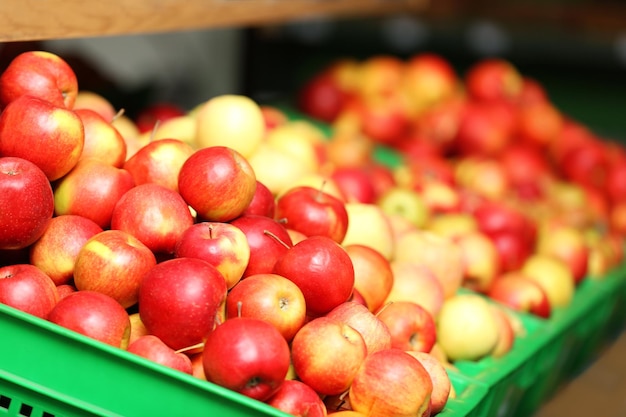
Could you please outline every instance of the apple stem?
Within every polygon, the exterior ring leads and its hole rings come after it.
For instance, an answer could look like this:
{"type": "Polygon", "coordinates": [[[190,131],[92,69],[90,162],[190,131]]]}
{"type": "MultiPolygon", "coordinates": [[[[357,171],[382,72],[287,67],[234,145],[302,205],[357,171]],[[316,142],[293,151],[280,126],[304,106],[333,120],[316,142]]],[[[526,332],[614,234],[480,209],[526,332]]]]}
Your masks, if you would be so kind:
{"type": "Polygon", "coordinates": [[[263,233],[271,237],[288,249],[291,249],[290,245],[289,245],[273,233],[271,231],[265,230],[264,229],[263,233]]]}
{"type": "Polygon", "coordinates": [[[183,353],[191,350],[195,350],[196,349],[201,348],[204,346],[204,342],[200,342],[200,343],[186,347],[180,349],[175,351],[177,353],[183,353]]]}
{"type": "Polygon", "coordinates": [[[125,109],[123,108],[121,108],[113,117],[111,121],[112,122],[113,122],[118,119],[125,113],[125,109]]]}
{"type": "Polygon", "coordinates": [[[393,304],[393,301],[391,301],[385,304],[381,307],[378,310],[375,315],[376,316],[377,316],[383,311],[390,305],[393,304]]]}
{"type": "Polygon", "coordinates": [[[156,134],[156,132],[160,124],[160,120],[156,120],[156,121],[151,132],[150,139],[149,141],[152,142],[154,141],[154,138],[156,134]]]}
{"type": "Polygon", "coordinates": [[[242,308],[243,304],[242,301],[238,301],[237,304],[237,317],[240,318],[241,318],[242,314],[242,308]]]}
{"type": "Polygon", "coordinates": [[[209,224],[208,226],[209,234],[209,238],[212,239],[213,239],[213,232],[214,228],[212,224],[209,224]]]}
{"type": "Polygon", "coordinates": [[[327,183],[327,179],[323,179],[322,183],[319,189],[318,190],[316,197],[316,201],[320,201],[321,199],[321,197],[324,193],[324,187],[325,187],[327,183]]]}

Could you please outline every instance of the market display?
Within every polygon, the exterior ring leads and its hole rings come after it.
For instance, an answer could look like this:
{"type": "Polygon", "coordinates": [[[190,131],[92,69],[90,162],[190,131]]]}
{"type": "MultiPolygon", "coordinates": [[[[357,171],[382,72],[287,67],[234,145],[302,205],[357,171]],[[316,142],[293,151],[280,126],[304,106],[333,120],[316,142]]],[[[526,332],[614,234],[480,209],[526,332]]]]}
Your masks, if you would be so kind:
{"type": "MultiPolygon", "coordinates": [[[[583,307],[567,316],[567,310],[593,301],[579,299],[590,283],[608,281],[622,265],[626,218],[626,150],[558,111],[539,82],[525,77],[505,60],[482,60],[461,77],[443,57],[425,53],[404,60],[380,55],[361,62],[347,58],[332,63],[302,87],[293,106],[256,102],[242,95],[215,96],[187,111],[159,103],[131,119],[94,92],[81,91],[72,69],[59,56],[35,50],[17,57],[0,77],[0,106],[0,303],[74,332],[150,364],[168,369],[191,386],[219,385],[237,397],[221,397],[226,410],[238,397],[249,415],[339,416],[461,416],[467,404],[489,416],[508,403],[494,404],[495,393],[515,389],[501,381],[523,374],[522,362],[531,360],[519,351],[533,349],[538,359],[554,352],[534,339],[547,319],[568,330],[583,307]],[[483,378],[487,364],[504,361],[483,378]]],[[[615,320],[612,303],[598,320],[615,320]]],[[[557,340],[562,334],[544,332],[546,339],[557,340]]],[[[610,290],[592,291],[597,300],[610,290]]]]}

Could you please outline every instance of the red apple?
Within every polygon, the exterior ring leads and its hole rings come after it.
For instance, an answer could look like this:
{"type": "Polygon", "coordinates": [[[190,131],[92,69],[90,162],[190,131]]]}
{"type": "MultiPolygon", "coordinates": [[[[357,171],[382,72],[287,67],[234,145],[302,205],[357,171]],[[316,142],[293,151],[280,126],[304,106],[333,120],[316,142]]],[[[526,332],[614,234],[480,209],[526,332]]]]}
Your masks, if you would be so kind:
{"type": "Polygon", "coordinates": [[[44,172],[32,162],[21,158],[11,157],[0,157],[0,205],[2,209],[2,216],[0,216],[0,250],[14,250],[26,248],[42,236],[54,212],[54,204],[52,188],[44,172]]]}
{"type": "Polygon", "coordinates": [[[113,122],[118,113],[110,100],[99,93],[92,91],[82,89],[78,91],[74,104],[73,110],[86,109],[92,110],[99,114],[103,119],[109,122],[113,122]]]}
{"type": "Polygon", "coordinates": [[[408,58],[405,64],[404,77],[404,84],[415,101],[418,109],[426,109],[444,101],[452,96],[458,87],[459,81],[456,73],[450,62],[438,54],[426,52],[422,52],[413,55],[408,58]]]}
{"type": "Polygon", "coordinates": [[[408,351],[415,351],[430,352],[436,341],[437,335],[434,316],[420,305],[409,301],[397,301],[384,306],[375,314],[379,319],[388,326],[391,336],[391,341],[392,347],[408,351]]]}
{"type": "Polygon", "coordinates": [[[166,187],[174,191],[178,191],[178,178],[180,170],[185,161],[193,154],[194,150],[189,144],[177,139],[161,139],[153,141],[142,147],[133,155],[128,158],[123,166],[132,176],[136,185],[147,183],[155,183],[166,187]]]}
{"type": "Polygon", "coordinates": [[[63,107],[59,107],[44,100],[27,95],[20,97],[8,104],[0,116],[0,155],[7,156],[19,157],[29,160],[39,167],[50,181],[57,180],[69,172],[77,163],[81,155],[84,144],[84,129],[80,117],[74,112],[63,107]]]}
{"type": "Polygon", "coordinates": [[[73,110],[80,118],[84,127],[84,144],[81,155],[81,159],[90,158],[100,159],[104,162],[119,168],[123,166],[127,156],[127,147],[123,137],[112,124],[112,122],[104,118],[94,110],[86,109],[73,110]]]}
{"type": "Polygon", "coordinates": [[[242,214],[262,215],[267,217],[274,218],[276,202],[273,194],[267,186],[258,180],[253,198],[248,207],[244,210],[242,214]]]}
{"type": "Polygon", "coordinates": [[[348,227],[348,216],[344,202],[320,189],[306,186],[296,186],[289,189],[278,197],[276,201],[275,218],[284,223],[286,227],[300,232],[307,236],[325,236],[340,244],[344,238],[348,227]]]}
{"type": "Polygon", "coordinates": [[[115,300],[106,294],[85,290],[72,293],[61,299],[49,313],[47,319],[53,323],[104,343],[123,349],[127,349],[130,332],[130,321],[127,311],[115,300]]]}
{"type": "Polygon", "coordinates": [[[153,335],[145,335],[136,339],[127,346],[127,351],[150,360],[154,362],[188,374],[192,374],[192,367],[191,360],[186,354],[177,352],[168,346],[160,339],[153,335]]]}
{"type": "Polygon", "coordinates": [[[310,387],[306,384],[298,380],[285,380],[281,385],[277,392],[273,394],[270,398],[264,402],[292,416],[299,417],[326,417],[327,413],[326,407],[320,396],[310,387]]]}
{"type": "Polygon", "coordinates": [[[59,300],[58,291],[53,281],[41,270],[34,265],[26,264],[17,264],[8,266],[0,267],[0,303],[4,304],[41,318],[46,318],[49,313],[59,300]]]}
{"type": "Polygon", "coordinates": [[[542,287],[536,282],[530,279],[522,273],[518,271],[512,271],[499,277],[492,285],[488,293],[489,297],[516,311],[531,313],[540,317],[547,318],[551,316],[551,306],[546,293],[542,287]]]}
{"type": "Polygon", "coordinates": [[[77,254],[74,268],[74,284],[78,290],[87,290],[101,292],[114,299],[126,309],[137,302],[140,285],[146,275],[156,263],[155,257],[148,247],[131,234],[120,230],[106,230],[92,236],[84,245],[77,254]]]}
{"type": "Polygon", "coordinates": [[[269,217],[257,215],[243,215],[229,223],[243,231],[246,236],[250,250],[250,257],[245,271],[242,277],[263,273],[271,273],[278,258],[288,251],[293,244],[290,236],[283,224],[269,217]]]}
{"type": "Polygon", "coordinates": [[[344,197],[345,201],[371,204],[376,201],[377,192],[371,180],[371,177],[366,167],[337,167],[331,171],[330,176],[337,186],[344,197]]]}
{"type": "Polygon", "coordinates": [[[380,96],[365,98],[359,101],[356,108],[360,118],[362,132],[376,142],[385,145],[392,146],[402,140],[409,130],[410,124],[410,119],[398,98],[393,96],[380,96]]]}
{"type": "Polygon", "coordinates": [[[534,243],[524,236],[511,231],[505,231],[492,233],[489,237],[495,246],[498,253],[500,268],[500,272],[506,272],[518,270],[535,249],[534,243]]]}
{"type": "Polygon", "coordinates": [[[408,353],[419,361],[428,373],[431,379],[433,388],[430,400],[431,404],[430,409],[432,415],[436,415],[443,411],[453,389],[449,375],[445,367],[436,356],[429,353],[416,351],[406,351],[408,353]]]}
{"type": "Polygon", "coordinates": [[[472,65],[465,75],[465,82],[468,94],[473,99],[485,101],[516,98],[520,94],[523,83],[523,78],[517,69],[509,61],[499,58],[487,58],[479,61],[472,65]]]}
{"type": "Polygon", "coordinates": [[[270,131],[275,128],[283,125],[287,123],[289,119],[286,113],[279,108],[274,106],[265,104],[265,105],[261,104],[260,107],[264,118],[267,131],[270,131]]]}
{"type": "Polygon", "coordinates": [[[555,105],[548,101],[539,101],[519,106],[518,113],[516,131],[516,137],[523,143],[527,143],[540,148],[547,148],[560,137],[561,131],[563,127],[563,117],[560,111],[555,105]]]}
{"type": "Polygon", "coordinates": [[[491,352],[490,355],[495,358],[499,358],[509,353],[514,346],[515,342],[515,330],[513,326],[512,318],[510,317],[508,312],[504,310],[503,306],[495,304],[490,305],[494,312],[494,316],[496,319],[499,329],[499,335],[497,344],[491,352]]]}
{"type": "Polygon", "coordinates": [[[59,107],[72,109],[78,93],[78,84],[76,76],[73,70],[67,62],[57,55],[46,51],[27,51],[14,58],[0,76],[0,108],[5,108],[8,104],[25,95],[37,97],[59,107]]]}
{"type": "Polygon", "coordinates": [[[30,263],[38,267],[50,277],[57,286],[68,283],[72,280],[76,258],[83,245],[93,236],[103,231],[95,222],[85,217],[74,215],[60,215],[51,219],[42,236],[30,246],[29,255],[30,263]]]}
{"type": "Polygon", "coordinates": [[[72,284],[61,284],[56,287],[58,292],[59,300],[66,297],[68,295],[77,291],[76,287],[72,284]]]}
{"type": "Polygon", "coordinates": [[[198,214],[199,218],[209,221],[230,221],[241,215],[253,199],[257,183],[254,171],[246,159],[239,152],[224,146],[214,146],[201,149],[188,158],[180,169],[178,184],[180,193],[185,200],[198,214]]]}
{"type": "Polygon", "coordinates": [[[486,233],[477,230],[461,234],[455,240],[455,242],[462,252],[464,267],[464,278],[463,285],[478,292],[487,292],[501,269],[500,260],[500,255],[497,247],[494,242],[486,233]]]}
{"type": "Polygon", "coordinates": [[[122,230],[133,235],[155,253],[160,254],[174,254],[175,245],[185,230],[194,224],[194,220],[188,206],[179,193],[158,184],[148,183],[133,187],[124,194],[115,205],[111,218],[111,229],[122,230]]]}
{"type": "Polygon", "coordinates": [[[205,260],[215,267],[223,275],[229,290],[236,285],[241,279],[250,259],[250,248],[246,236],[242,230],[230,223],[214,222],[199,222],[190,226],[182,232],[175,245],[174,252],[175,257],[191,257],[205,260]]]}
{"type": "Polygon", "coordinates": [[[338,320],[326,317],[318,317],[305,324],[296,334],[291,345],[291,358],[298,379],[308,385],[321,395],[335,395],[340,394],[348,390],[367,355],[367,348],[363,338],[359,332],[350,326],[338,320]]]}
{"type": "Polygon", "coordinates": [[[130,173],[123,169],[117,168],[100,161],[88,159],[80,161],[72,171],[62,178],[56,185],[54,192],[54,209],[57,216],[70,214],[83,216],[93,221],[102,228],[109,228],[114,208],[120,198],[135,185],[130,173]]]}
{"type": "Polygon", "coordinates": [[[148,271],[144,277],[139,290],[139,312],[142,321],[150,333],[162,339],[167,345],[176,350],[190,347],[202,342],[215,327],[217,318],[225,302],[227,290],[225,280],[216,268],[205,261],[193,258],[176,258],[161,262],[148,271]]]}
{"type": "Polygon", "coordinates": [[[135,117],[134,120],[140,132],[143,133],[152,131],[156,123],[162,123],[173,118],[185,115],[185,111],[177,104],[166,102],[160,102],[158,103],[153,103],[141,109],[135,117]]]}
{"type": "Polygon", "coordinates": [[[392,336],[388,327],[378,316],[373,314],[365,305],[354,301],[349,301],[341,304],[325,315],[328,317],[337,320],[348,325],[358,331],[362,336],[366,346],[368,355],[378,351],[392,347],[392,336]]]}
{"type": "Polygon", "coordinates": [[[226,318],[249,317],[263,320],[275,326],[289,343],[306,320],[306,305],[304,296],[298,286],[288,279],[276,274],[258,274],[252,275],[241,281],[231,289],[227,296],[226,303],[226,318]]]}
{"type": "Polygon", "coordinates": [[[365,415],[381,417],[404,416],[424,416],[429,408],[433,388],[430,376],[418,360],[400,349],[386,349],[368,356],[354,378],[349,391],[349,401],[352,409],[365,415]]]}
{"type": "Polygon", "coordinates": [[[272,272],[283,276],[294,282],[301,290],[306,301],[307,314],[311,316],[319,316],[325,314],[340,304],[348,300],[352,293],[354,287],[355,275],[353,264],[346,250],[332,239],[322,236],[311,236],[295,245],[278,258],[272,272]]]}
{"type": "Polygon", "coordinates": [[[368,246],[356,244],[343,246],[353,263],[355,279],[354,287],[363,298],[370,311],[375,311],[382,306],[390,293],[394,282],[394,277],[390,262],[376,250],[368,246]]]}
{"type": "Polygon", "coordinates": [[[306,82],[299,90],[297,96],[297,106],[299,110],[308,115],[315,118],[329,123],[335,120],[343,108],[346,99],[346,95],[339,85],[329,74],[321,73],[306,82]]]}
{"type": "Polygon", "coordinates": [[[508,108],[506,102],[489,101],[487,102],[471,102],[466,105],[460,119],[457,133],[454,144],[454,149],[464,155],[472,155],[493,156],[497,155],[508,147],[513,138],[513,129],[514,109],[508,108]]]}
{"type": "Polygon", "coordinates": [[[275,394],[284,382],[290,366],[290,351],[288,343],[274,326],[262,320],[245,317],[227,319],[206,337],[203,353],[203,368],[207,380],[254,399],[265,401],[275,394]]]}
{"type": "Polygon", "coordinates": [[[385,300],[384,304],[402,301],[409,301],[420,305],[426,309],[435,318],[444,303],[445,297],[443,285],[429,267],[417,261],[403,260],[405,261],[393,260],[391,264],[393,275],[393,285],[389,294],[385,300]]]}

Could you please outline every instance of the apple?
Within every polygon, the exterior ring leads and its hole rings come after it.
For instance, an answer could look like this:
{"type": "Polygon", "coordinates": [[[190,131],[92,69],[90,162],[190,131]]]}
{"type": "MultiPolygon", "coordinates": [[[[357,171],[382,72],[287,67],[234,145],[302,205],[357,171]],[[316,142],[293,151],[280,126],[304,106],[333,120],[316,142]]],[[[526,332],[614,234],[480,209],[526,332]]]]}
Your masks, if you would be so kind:
{"type": "Polygon", "coordinates": [[[102,118],[110,123],[112,123],[118,114],[114,106],[108,98],[97,92],[83,89],[81,89],[77,92],[73,107],[73,110],[88,109],[94,111],[99,114],[102,118]]]}
{"type": "Polygon", "coordinates": [[[250,251],[248,264],[243,274],[243,277],[261,273],[272,273],[275,264],[278,258],[288,251],[293,245],[290,235],[284,225],[276,220],[265,216],[255,215],[242,215],[229,223],[240,229],[246,236],[250,251]]]}
{"type": "Polygon", "coordinates": [[[431,415],[435,415],[441,413],[444,409],[450,397],[450,393],[452,390],[452,384],[450,378],[446,369],[439,359],[430,353],[417,351],[406,351],[408,353],[419,361],[428,373],[432,382],[433,390],[430,398],[431,406],[431,415]]]}
{"type": "Polygon", "coordinates": [[[394,276],[390,261],[376,250],[368,246],[357,244],[352,244],[343,246],[352,261],[354,272],[354,288],[365,301],[365,305],[369,308],[370,311],[375,311],[382,306],[390,293],[394,284],[394,276]]]}
{"type": "Polygon", "coordinates": [[[486,101],[506,99],[510,100],[516,98],[521,92],[523,81],[522,76],[514,65],[502,58],[485,58],[473,64],[468,70],[465,75],[465,86],[470,97],[475,100],[486,101]]]}
{"type": "Polygon", "coordinates": [[[390,54],[379,54],[368,57],[359,64],[358,71],[358,83],[356,86],[359,95],[367,97],[374,96],[385,96],[399,90],[402,84],[405,68],[405,62],[398,57],[390,54]]]}
{"type": "Polygon", "coordinates": [[[104,230],[93,221],[85,217],[76,215],[59,215],[50,220],[41,237],[29,247],[29,260],[31,264],[36,266],[49,276],[56,285],[67,284],[72,280],[76,258],[83,245],[93,236],[104,230]]]}
{"type": "Polygon", "coordinates": [[[520,92],[516,100],[517,103],[522,106],[529,104],[533,104],[539,102],[544,102],[549,101],[548,94],[543,85],[537,80],[531,77],[522,74],[522,87],[520,92]]]}
{"type": "Polygon", "coordinates": [[[408,89],[411,96],[416,102],[417,108],[423,111],[449,99],[454,94],[458,87],[460,82],[454,69],[449,61],[438,54],[427,52],[421,52],[412,55],[406,60],[403,78],[403,85],[408,89]]]}
{"type": "Polygon", "coordinates": [[[346,94],[338,83],[330,74],[320,73],[304,83],[298,90],[297,97],[297,106],[298,110],[312,117],[328,123],[332,122],[336,119],[343,108],[347,97],[346,94]]]}
{"type": "Polygon", "coordinates": [[[133,306],[138,300],[139,288],[145,276],[156,265],[156,259],[152,251],[134,236],[122,230],[106,230],[92,236],[83,246],[77,254],[74,266],[74,284],[79,291],[87,290],[101,292],[114,299],[125,308],[133,306]]]}
{"type": "Polygon", "coordinates": [[[110,165],[98,160],[88,159],[81,161],[65,176],[57,182],[54,191],[54,207],[55,215],[80,215],[93,221],[103,229],[110,226],[113,210],[118,201],[124,194],[135,186],[133,179],[128,171],[110,165]]]}
{"type": "Polygon", "coordinates": [[[127,159],[133,155],[142,147],[146,145],[150,142],[150,137],[141,135],[137,127],[132,119],[124,114],[119,114],[112,120],[112,124],[122,136],[126,144],[127,152],[127,159]]]}
{"type": "Polygon", "coordinates": [[[430,400],[433,390],[432,382],[429,374],[421,363],[407,352],[394,348],[383,350],[368,356],[363,363],[356,375],[349,390],[349,401],[352,409],[365,415],[381,417],[404,416],[425,416],[430,406],[430,400]]]}
{"type": "Polygon", "coordinates": [[[397,260],[393,260],[390,265],[393,273],[393,285],[384,303],[386,304],[404,301],[409,301],[418,304],[427,310],[433,317],[437,316],[444,302],[445,298],[444,289],[442,284],[437,278],[430,268],[422,264],[408,260],[401,261],[397,260]]]}
{"type": "Polygon", "coordinates": [[[25,248],[41,237],[54,213],[54,204],[52,188],[44,172],[35,164],[25,159],[14,157],[0,157],[0,202],[3,214],[0,218],[0,250],[15,250],[25,248]]]}
{"type": "Polygon", "coordinates": [[[288,343],[276,328],[271,324],[259,319],[244,317],[230,318],[215,328],[206,338],[203,353],[203,368],[207,380],[259,401],[265,401],[277,392],[284,382],[290,366],[290,349],[288,343]]]}
{"type": "Polygon", "coordinates": [[[578,284],[587,276],[589,255],[590,249],[584,236],[584,232],[580,229],[573,226],[554,224],[546,224],[543,229],[540,229],[537,239],[536,252],[557,257],[566,263],[572,274],[576,284],[578,284]]]}
{"type": "Polygon", "coordinates": [[[347,391],[350,387],[354,378],[367,356],[367,348],[363,338],[359,332],[350,326],[338,320],[322,316],[307,322],[296,334],[291,344],[291,359],[298,379],[308,385],[321,395],[336,395],[347,391]]]}
{"type": "Polygon", "coordinates": [[[390,260],[393,256],[395,243],[394,244],[393,232],[387,215],[380,207],[374,204],[370,204],[354,202],[348,202],[344,204],[348,214],[348,229],[342,243],[345,246],[353,244],[360,244],[371,247],[381,253],[385,258],[390,260]]]}
{"type": "Polygon", "coordinates": [[[42,169],[48,179],[52,181],[59,179],[69,172],[77,163],[81,155],[84,144],[84,131],[83,124],[79,116],[71,110],[50,103],[42,99],[26,95],[18,98],[8,104],[0,115],[0,155],[7,156],[19,157],[29,160],[42,169]]]}
{"type": "Polygon", "coordinates": [[[410,117],[404,107],[401,99],[399,97],[400,91],[390,95],[363,97],[356,102],[356,110],[359,115],[361,123],[361,131],[367,136],[373,139],[376,143],[388,146],[393,146],[400,141],[408,133],[410,126],[410,117]]]}
{"type": "Polygon", "coordinates": [[[478,226],[475,218],[471,212],[465,211],[459,212],[441,213],[438,215],[433,217],[423,228],[435,233],[438,235],[448,239],[457,240],[463,236],[477,232],[478,226]]]}
{"type": "Polygon", "coordinates": [[[226,299],[226,319],[237,317],[249,317],[263,320],[275,326],[286,340],[290,342],[306,320],[306,304],[304,296],[299,287],[292,281],[280,275],[274,274],[255,274],[247,277],[232,288],[229,292],[226,299]]]}
{"type": "Polygon", "coordinates": [[[174,247],[174,256],[179,257],[191,257],[205,260],[214,266],[223,276],[229,289],[233,288],[241,279],[250,259],[250,248],[246,236],[242,230],[230,223],[214,222],[199,222],[188,227],[181,233],[174,247]]]}
{"type": "Polygon", "coordinates": [[[455,185],[450,184],[442,180],[435,180],[426,181],[420,185],[418,189],[431,215],[430,218],[434,218],[438,214],[460,211],[461,205],[460,189],[455,185]]]}
{"type": "Polygon", "coordinates": [[[534,253],[525,261],[521,269],[522,273],[541,286],[546,293],[552,310],[568,306],[571,302],[575,292],[575,280],[573,275],[566,263],[562,260],[553,256],[539,253],[534,253]]]}
{"type": "Polygon", "coordinates": [[[197,131],[194,143],[197,149],[209,147],[229,147],[239,154],[244,158],[248,158],[256,151],[266,134],[265,121],[259,105],[253,100],[247,96],[226,94],[214,97],[201,104],[196,113],[197,131]]]}
{"type": "Polygon", "coordinates": [[[137,312],[132,312],[134,313],[129,313],[130,325],[129,345],[133,343],[133,342],[141,337],[149,334],[147,329],[141,320],[140,314],[137,312]]]}
{"type": "Polygon", "coordinates": [[[41,270],[34,265],[26,264],[17,264],[8,266],[0,267],[0,303],[7,305],[40,318],[46,318],[49,313],[59,300],[58,291],[53,281],[41,270]]]}
{"type": "Polygon", "coordinates": [[[455,166],[455,180],[458,187],[488,200],[503,200],[511,188],[511,184],[506,171],[500,160],[492,157],[468,156],[458,160],[455,166]]]}
{"type": "Polygon", "coordinates": [[[355,301],[348,301],[339,305],[325,315],[325,317],[332,318],[350,326],[359,332],[363,338],[366,346],[368,355],[378,351],[392,347],[392,335],[386,324],[381,320],[379,316],[375,315],[364,305],[355,301]]]}
{"type": "Polygon", "coordinates": [[[416,226],[421,228],[426,226],[431,219],[430,208],[421,194],[415,189],[397,185],[390,188],[377,198],[376,203],[383,211],[389,215],[396,215],[403,216],[416,226]]]}
{"type": "Polygon", "coordinates": [[[529,278],[518,270],[508,272],[501,275],[493,282],[487,294],[492,299],[516,311],[524,312],[533,314],[543,318],[548,318],[551,314],[551,309],[550,302],[544,289],[535,281],[529,278]]]}
{"type": "Polygon", "coordinates": [[[56,286],[58,295],[59,296],[59,300],[66,297],[68,295],[77,291],[76,287],[72,284],[62,284],[56,286]]]}
{"type": "Polygon", "coordinates": [[[489,237],[495,246],[498,253],[501,274],[502,273],[519,270],[524,262],[533,252],[535,248],[534,244],[527,238],[523,235],[510,231],[492,233],[489,237]]]}
{"type": "Polygon", "coordinates": [[[162,365],[188,374],[192,374],[192,367],[191,360],[186,354],[177,352],[168,346],[161,340],[157,337],[153,335],[145,335],[136,339],[127,346],[127,351],[162,365]]]}
{"type": "Polygon", "coordinates": [[[202,351],[198,351],[200,352],[193,353],[189,355],[191,361],[192,369],[192,375],[196,378],[206,382],[206,375],[204,374],[203,359],[202,351]]]}
{"type": "Polygon", "coordinates": [[[321,129],[310,122],[306,120],[290,120],[285,124],[272,130],[267,133],[263,143],[268,146],[277,151],[285,154],[300,165],[304,167],[307,172],[317,172],[323,160],[324,151],[326,144],[325,135],[321,129]]]}
{"type": "Polygon", "coordinates": [[[405,351],[413,351],[430,352],[437,339],[437,334],[435,320],[434,316],[430,312],[420,305],[414,302],[406,301],[397,301],[385,305],[376,312],[376,316],[387,326],[391,335],[391,347],[401,349],[405,351]]]}
{"type": "Polygon", "coordinates": [[[322,190],[306,186],[297,186],[290,189],[276,198],[275,218],[284,223],[286,227],[300,232],[307,236],[325,236],[341,244],[348,230],[348,215],[344,202],[331,195],[326,193],[322,190]]]}
{"type": "Polygon", "coordinates": [[[111,229],[122,230],[131,234],[137,238],[156,254],[172,254],[179,239],[185,230],[194,224],[194,219],[186,203],[179,193],[160,185],[152,183],[137,185],[120,197],[113,210],[111,218],[111,229]]]}
{"type": "Polygon", "coordinates": [[[482,296],[471,293],[461,293],[447,299],[442,307],[437,319],[437,341],[449,359],[454,362],[459,360],[476,361],[490,354],[496,346],[499,340],[499,326],[489,302],[482,296]]]}
{"type": "Polygon", "coordinates": [[[285,380],[281,385],[277,392],[264,402],[292,416],[299,417],[327,417],[327,412],[326,407],[320,396],[310,387],[306,384],[298,380],[285,380]]]}
{"type": "Polygon", "coordinates": [[[163,123],[169,120],[186,114],[185,110],[178,105],[170,102],[156,102],[142,108],[133,119],[141,133],[152,131],[157,123],[163,123]]]}
{"type": "Polygon", "coordinates": [[[225,146],[213,146],[198,150],[185,161],[180,170],[178,181],[179,192],[184,199],[198,214],[199,218],[209,221],[230,221],[241,215],[251,202],[254,196],[257,182],[254,170],[244,156],[232,148],[225,146]]]}
{"type": "Polygon", "coordinates": [[[265,184],[258,180],[257,181],[255,192],[251,202],[242,214],[260,215],[272,218],[275,216],[276,203],[275,196],[265,184]]]}
{"type": "Polygon", "coordinates": [[[311,236],[293,246],[279,257],[273,267],[273,273],[283,276],[294,282],[302,290],[306,303],[307,314],[312,317],[323,315],[350,298],[354,287],[355,277],[355,271],[350,257],[344,248],[333,240],[324,236],[311,236]]]}
{"type": "Polygon", "coordinates": [[[124,162],[123,168],[131,174],[136,185],[148,183],[153,183],[161,185],[174,191],[178,192],[178,177],[182,166],[187,159],[194,153],[194,149],[188,144],[178,139],[169,138],[169,139],[154,140],[141,148],[124,162]]]}
{"type": "Polygon", "coordinates": [[[270,105],[265,104],[261,104],[260,108],[264,118],[266,128],[266,132],[283,125],[287,123],[289,119],[287,115],[284,111],[277,107],[270,105]]]}
{"type": "MultiPolygon", "coordinates": [[[[335,128],[331,136],[328,140],[325,146],[325,152],[326,162],[337,170],[355,168],[362,168],[367,166],[372,163],[374,151],[374,141],[357,130],[355,131],[342,131],[335,128]]],[[[348,170],[348,172],[354,172],[359,173],[359,170],[353,171],[348,170]]]]}
{"type": "Polygon", "coordinates": [[[491,304],[499,329],[499,337],[498,342],[490,354],[493,358],[499,358],[505,355],[513,348],[515,341],[515,331],[511,320],[508,314],[503,307],[495,304],[491,304]]]}
{"type": "Polygon", "coordinates": [[[436,277],[441,282],[444,292],[446,298],[452,297],[461,286],[464,274],[464,264],[462,252],[458,245],[450,239],[445,238],[427,230],[416,229],[401,235],[395,244],[394,261],[409,261],[426,266],[436,277]]]}
{"type": "Polygon", "coordinates": [[[461,250],[464,266],[464,271],[463,286],[482,293],[487,292],[500,272],[500,261],[498,249],[492,239],[486,234],[480,231],[473,231],[461,235],[454,241],[461,250]]]}
{"type": "Polygon", "coordinates": [[[76,75],[70,65],[58,55],[44,51],[27,51],[16,56],[3,71],[0,77],[0,108],[4,109],[8,104],[25,95],[29,95],[47,101],[55,106],[69,109],[73,108],[78,92],[78,84],[76,75]]]}
{"type": "Polygon", "coordinates": [[[84,129],[84,143],[80,159],[91,158],[95,158],[113,166],[120,168],[122,167],[127,157],[127,147],[123,137],[111,123],[95,111],[88,109],[78,109],[74,111],[82,121],[84,129]]]}
{"type": "Polygon", "coordinates": [[[167,345],[176,350],[196,345],[204,341],[208,334],[212,332],[216,324],[216,320],[224,306],[227,292],[226,282],[218,270],[207,262],[196,258],[177,258],[164,261],[151,268],[144,276],[139,289],[139,313],[142,321],[150,333],[162,339],[167,345]]]}
{"type": "Polygon", "coordinates": [[[144,145],[154,141],[165,139],[177,139],[196,150],[195,141],[197,130],[197,121],[193,114],[190,113],[170,118],[154,126],[152,130],[143,132],[139,134],[138,141],[144,145]]]}
{"type": "Polygon", "coordinates": [[[330,177],[337,186],[346,202],[351,202],[371,204],[376,202],[377,193],[367,168],[364,166],[356,167],[336,167],[330,172],[330,177]]]}
{"type": "Polygon", "coordinates": [[[506,102],[498,101],[470,101],[465,107],[461,115],[457,132],[453,145],[454,149],[462,155],[496,156],[508,147],[513,138],[513,130],[514,126],[511,121],[515,116],[515,110],[508,108],[506,102]]]}
{"type": "Polygon", "coordinates": [[[557,141],[560,136],[561,130],[563,126],[563,116],[560,111],[555,105],[548,101],[538,101],[519,106],[517,120],[515,135],[523,143],[527,143],[540,148],[546,148],[550,146],[552,142],[557,141]]]}
{"type": "Polygon", "coordinates": [[[123,349],[127,349],[130,332],[130,320],[127,311],[116,300],[105,294],[93,291],[85,290],[72,293],[58,301],[47,317],[49,321],[70,330],[115,347],[123,349]]]}

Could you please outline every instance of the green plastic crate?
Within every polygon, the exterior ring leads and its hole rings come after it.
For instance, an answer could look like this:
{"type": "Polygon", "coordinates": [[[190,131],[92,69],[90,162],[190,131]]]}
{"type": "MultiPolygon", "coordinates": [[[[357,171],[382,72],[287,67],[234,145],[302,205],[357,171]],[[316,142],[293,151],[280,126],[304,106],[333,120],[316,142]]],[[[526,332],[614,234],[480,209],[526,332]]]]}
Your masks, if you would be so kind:
{"type": "Polygon", "coordinates": [[[487,395],[488,391],[488,387],[472,379],[452,370],[448,370],[448,374],[456,393],[455,397],[449,399],[443,411],[437,416],[446,417],[482,417],[486,415],[486,403],[484,399],[487,395]]]}
{"type": "Polygon", "coordinates": [[[0,416],[20,417],[119,416],[155,417],[222,416],[236,417],[263,416],[284,417],[288,415],[275,408],[216,385],[155,363],[121,349],[115,348],[4,305],[0,305],[0,334],[5,335],[0,346],[0,416]]]}

